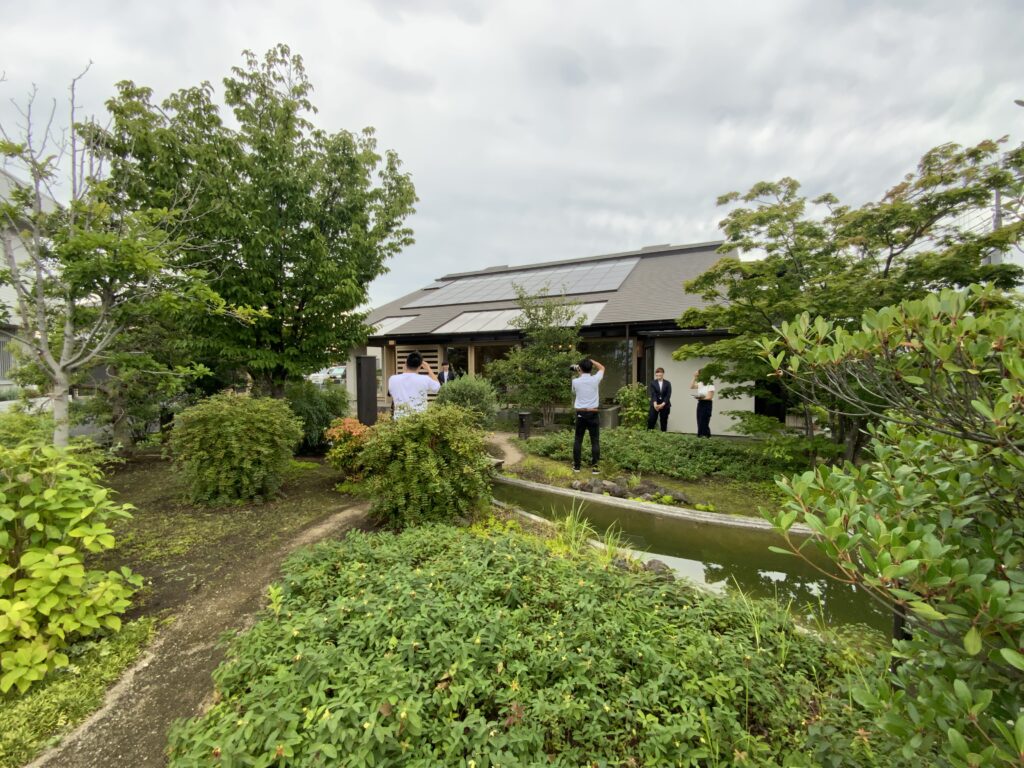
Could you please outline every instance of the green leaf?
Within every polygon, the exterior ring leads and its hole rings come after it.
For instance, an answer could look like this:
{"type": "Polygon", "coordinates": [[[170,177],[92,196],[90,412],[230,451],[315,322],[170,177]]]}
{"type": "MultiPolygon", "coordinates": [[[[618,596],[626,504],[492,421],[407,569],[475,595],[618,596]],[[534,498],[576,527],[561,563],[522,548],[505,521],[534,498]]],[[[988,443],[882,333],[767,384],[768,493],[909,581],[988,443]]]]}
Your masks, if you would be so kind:
{"type": "Polygon", "coordinates": [[[1001,648],[1000,653],[1006,662],[1019,670],[1024,671],[1024,655],[1013,649],[1009,648],[1001,648]]]}
{"type": "Polygon", "coordinates": [[[934,607],[927,603],[917,601],[909,603],[909,606],[917,615],[925,619],[938,621],[947,619],[948,616],[938,611],[934,607]]]}
{"type": "MultiPolygon", "coordinates": [[[[981,635],[977,627],[971,627],[964,637],[963,642],[964,647],[968,654],[973,656],[978,654],[982,648],[982,640],[981,635]]],[[[961,682],[959,679],[955,682],[961,682]]]]}

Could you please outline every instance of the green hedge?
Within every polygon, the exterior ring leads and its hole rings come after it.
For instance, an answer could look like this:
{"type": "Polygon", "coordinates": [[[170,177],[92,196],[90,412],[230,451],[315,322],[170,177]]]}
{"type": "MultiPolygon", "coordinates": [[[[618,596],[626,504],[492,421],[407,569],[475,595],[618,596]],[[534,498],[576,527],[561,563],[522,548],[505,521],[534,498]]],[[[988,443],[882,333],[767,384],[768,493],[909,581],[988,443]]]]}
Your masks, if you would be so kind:
{"type": "Polygon", "coordinates": [[[283,588],[271,588],[270,607],[253,629],[234,642],[226,662],[214,673],[219,699],[203,717],[179,724],[170,736],[171,766],[225,765],[466,766],[694,766],[899,765],[887,757],[891,743],[871,733],[872,760],[862,759],[856,729],[865,722],[840,686],[852,674],[867,677],[883,675],[884,654],[842,647],[799,629],[774,603],[715,597],[646,573],[605,568],[595,559],[554,557],[542,540],[508,532],[421,525],[399,535],[352,532],[342,541],[326,543],[295,556],[286,566],[283,588]]]}
{"type": "MultiPolygon", "coordinates": [[[[713,474],[739,480],[772,480],[779,474],[801,468],[801,464],[767,456],[755,446],[722,440],[701,439],[691,435],[632,429],[602,430],[600,437],[602,459],[626,471],[657,474],[684,480],[696,480],[713,474]]],[[[567,462],[572,460],[573,432],[565,430],[529,439],[525,448],[531,453],[567,462]]],[[[587,463],[590,450],[589,440],[585,439],[583,445],[583,462],[587,463]]]]}
{"type": "Polygon", "coordinates": [[[276,493],[283,481],[284,472],[303,433],[301,423],[285,401],[226,393],[210,397],[176,415],[170,443],[176,469],[184,475],[192,502],[200,503],[221,503],[252,499],[265,499],[276,493]]]}

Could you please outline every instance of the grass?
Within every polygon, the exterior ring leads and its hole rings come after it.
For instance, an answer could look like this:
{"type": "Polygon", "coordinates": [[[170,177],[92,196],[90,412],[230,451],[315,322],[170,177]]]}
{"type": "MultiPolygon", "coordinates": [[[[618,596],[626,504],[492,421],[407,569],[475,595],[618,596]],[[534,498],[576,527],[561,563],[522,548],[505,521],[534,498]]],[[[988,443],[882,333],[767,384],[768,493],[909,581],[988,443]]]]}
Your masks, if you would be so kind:
{"type": "MultiPolygon", "coordinates": [[[[659,475],[646,474],[641,477],[669,490],[681,492],[691,500],[691,506],[701,505],[724,514],[757,516],[759,507],[771,507],[779,501],[779,492],[773,482],[744,481],[714,477],[691,481],[680,480],[659,475]]],[[[507,469],[522,478],[560,487],[569,487],[573,479],[579,479],[565,463],[541,456],[527,455],[521,463],[507,469]]],[[[602,462],[602,477],[606,479],[617,478],[624,479],[627,485],[640,476],[622,471],[608,463],[602,462]]]]}
{"type": "Polygon", "coordinates": [[[16,768],[23,765],[84,719],[101,704],[107,690],[140,655],[154,633],[154,619],[144,618],[124,625],[120,633],[97,640],[78,643],[70,649],[71,664],[21,697],[4,701],[0,713],[0,768],[16,768]]]}
{"type": "Polygon", "coordinates": [[[109,481],[121,499],[137,506],[131,520],[117,522],[115,526],[116,547],[111,556],[120,563],[127,561],[132,568],[145,571],[147,567],[158,567],[222,551],[225,544],[237,547],[251,545],[255,542],[273,542],[286,538],[341,506],[342,501],[333,489],[338,473],[318,461],[292,461],[281,496],[268,502],[205,507],[191,504],[184,500],[184,487],[167,462],[153,459],[130,463],[113,474],[109,481]]]}

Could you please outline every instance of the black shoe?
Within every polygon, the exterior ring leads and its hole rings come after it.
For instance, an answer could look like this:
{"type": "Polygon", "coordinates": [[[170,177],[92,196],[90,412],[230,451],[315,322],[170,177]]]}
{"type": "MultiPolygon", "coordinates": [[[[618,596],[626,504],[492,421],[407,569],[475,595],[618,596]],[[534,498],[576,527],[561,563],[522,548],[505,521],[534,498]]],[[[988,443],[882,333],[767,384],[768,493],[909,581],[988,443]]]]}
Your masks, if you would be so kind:
{"type": "Polygon", "coordinates": [[[573,467],[572,470],[575,473],[579,473],[580,471],[580,467],[573,467]]]}
{"type": "Polygon", "coordinates": [[[600,473],[599,469],[595,466],[596,467],[592,467],[591,474],[594,475],[599,475],[600,473]]]}

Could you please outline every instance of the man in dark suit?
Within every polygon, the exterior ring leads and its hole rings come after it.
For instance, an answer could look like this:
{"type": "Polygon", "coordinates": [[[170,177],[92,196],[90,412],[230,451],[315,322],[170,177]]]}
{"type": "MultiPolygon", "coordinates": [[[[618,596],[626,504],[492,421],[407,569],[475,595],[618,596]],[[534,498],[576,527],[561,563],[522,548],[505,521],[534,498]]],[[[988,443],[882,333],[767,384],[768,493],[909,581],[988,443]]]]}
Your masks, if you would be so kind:
{"type": "Polygon", "coordinates": [[[443,362],[441,366],[441,370],[438,375],[438,380],[442,386],[447,383],[457,378],[456,374],[450,370],[448,362],[443,362]]]}
{"type": "Polygon", "coordinates": [[[650,405],[647,426],[648,431],[654,429],[655,424],[660,421],[660,430],[666,433],[668,417],[671,409],[671,396],[672,390],[671,383],[664,379],[664,369],[659,367],[655,372],[655,379],[649,383],[648,390],[650,405]]]}

